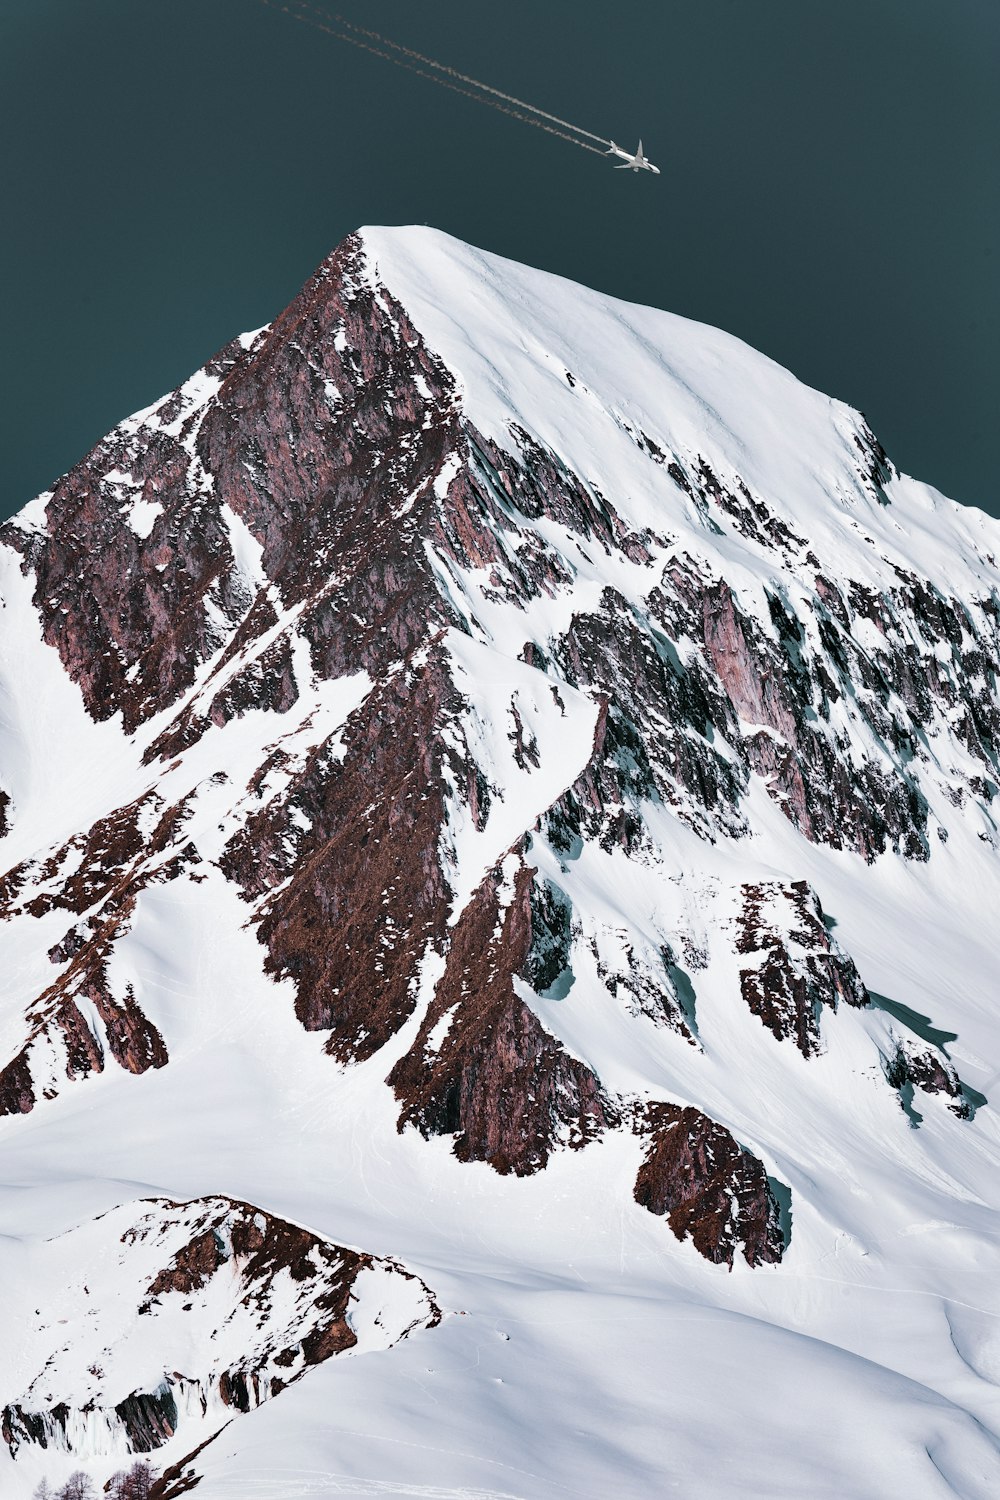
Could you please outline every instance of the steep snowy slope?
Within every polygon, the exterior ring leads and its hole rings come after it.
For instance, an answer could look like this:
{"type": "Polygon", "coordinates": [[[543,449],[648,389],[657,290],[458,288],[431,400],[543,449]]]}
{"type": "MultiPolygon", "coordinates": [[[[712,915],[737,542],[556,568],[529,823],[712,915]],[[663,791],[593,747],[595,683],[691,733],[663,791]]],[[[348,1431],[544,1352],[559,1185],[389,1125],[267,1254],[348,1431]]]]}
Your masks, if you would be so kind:
{"type": "Polygon", "coordinates": [[[426,229],[376,230],[346,240],[274,325],[233,342],[181,389],[122,425],[0,532],[0,1137],[0,1265],[12,1309],[0,1380],[0,1493],[16,1497],[83,1466],[101,1483],[134,1452],[151,1451],[169,1496],[197,1479],[199,1496],[387,1495],[988,1496],[1000,1489],[1000,1131],[996,1128],[1000,525],[897,473],[864,420],[726,335],[498,260],[426,229]]]}

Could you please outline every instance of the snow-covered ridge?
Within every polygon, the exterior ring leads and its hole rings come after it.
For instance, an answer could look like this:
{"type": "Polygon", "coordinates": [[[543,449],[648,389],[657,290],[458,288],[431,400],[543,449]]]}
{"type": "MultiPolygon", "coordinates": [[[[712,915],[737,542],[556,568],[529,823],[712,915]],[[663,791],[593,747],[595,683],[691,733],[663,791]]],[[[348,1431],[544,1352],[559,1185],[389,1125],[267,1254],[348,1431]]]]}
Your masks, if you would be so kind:
{"type": "Polygon", "coordinates": [[[414,226],[405,230],[366,228],[359,232],[373,284],[385,284],[454,376],[466,416],[488,437],[506,447],[515,422],[573,473],[614,500],[616,511],[632,529],[671,530],[691,519],[690,507],[664,506],[669,491],[656,471],[671,455],[688,462],[703,455],[726,490],[736,490],[739,478],[783,522],[803,535],[833,573],[873,584],[892,582],[896,565],[956,588],[987,578],[997,585],[998,526],[994,519],[902,474],[881,455],[885,471],[879,478],[863,471],[881,458],[866,423],[856,410],[802,384],[790,372],[732,335],[664,311],[627,303],[468,246],[438,231],[414,226]]]}
{"type": "Polygon", "coordinates": [[[183,1203],[160,1199],[128,1203],[35,1249],[7,1335],[11,1362],[6,1374],[0,1428],[13,1456],[30,1443],[86,1459],[125,1452],[149,1452],[174,1439],[193,1449],[240,1412],[258,1407],[327,1358],[387,1348],[417,1328],[436,1325],[441,1315],[427,1286],[393,1262],[358,1255],[243,1203],[215,1197],[183,1203]]]}
{"type": "Polygon", "coordinates": [[[55,1452],[103,1481],[136,1439],[222,1500],[280,1462],[275,1497],[328,1473],[334,1483],[541,1496],[684,1492],[693,1496],[811,1492],[819,1472],[842,1494],[988,1495],[1000,1478],[998,1447],[995,953],[1000,644],[999,525],[899,475],[862,418],[723,333],[580,289],[421,229],[373,230],[346,240],[275,323],[232,343],[180,389],[119,427],[0,536],[0,1132],[10,1189],[0,1192],[0,1258],[24,1296],[24,1357],[9,1387],[0,1491],[26,1495],[55,1452]],[[342,1324],[377,1360],[306,1360],[330,1286],[269,1271],[244,1287],[241,1253],[214,1263],[195,1296],[145,1288],[197,1242],[207,1254],[232,1219],[257,1225],[265,1260],[297,1230],[362,1262],[342,1324]],[[433,1319],[426,1287],[455,1313],[418,1340],[398,1334],[433,1319]],[[879,1436],[845,1447],[836,1435],[862,1418],[879,1436]],[[238,1420],[194,1459],[190,1450],[233,1412],[238,1420]],[[144,1332],[155,1312],[170,1354],[144,1332]]]}

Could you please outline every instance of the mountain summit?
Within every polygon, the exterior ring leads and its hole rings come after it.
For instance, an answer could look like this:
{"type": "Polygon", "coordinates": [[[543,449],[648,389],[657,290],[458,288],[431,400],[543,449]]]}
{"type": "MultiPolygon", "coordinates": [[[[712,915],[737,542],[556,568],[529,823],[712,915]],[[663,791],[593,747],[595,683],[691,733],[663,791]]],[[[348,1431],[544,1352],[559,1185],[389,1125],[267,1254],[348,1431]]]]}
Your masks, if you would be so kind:
{"type": "Polygon", "coordinates": [[[148,1452],[165,1498],[367,1493],[502,1496],[992,1496],[1000,1489],[1000,1255],[996,913],[1000,906],[1000,524],[898,473],[864,419],[728,335],[509,263],[426,229],[365,229],[342,243],[273,325],[235,340],[175,392],[127,421],[0,531],[0,1119],[7,1351],[0,1374],[0,1491],[14,1499],[81,1469],[99,1483],[148,1452]]]}

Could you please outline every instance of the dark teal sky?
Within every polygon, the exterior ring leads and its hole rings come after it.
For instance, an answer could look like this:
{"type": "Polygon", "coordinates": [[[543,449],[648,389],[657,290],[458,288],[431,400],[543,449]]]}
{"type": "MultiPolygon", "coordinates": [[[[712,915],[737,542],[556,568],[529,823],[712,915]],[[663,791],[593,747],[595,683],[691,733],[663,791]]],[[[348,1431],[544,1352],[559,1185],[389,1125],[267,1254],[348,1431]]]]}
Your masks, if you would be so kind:
{"type": "Polygon", "coordinates": [[[343,235],[363,223],[429,222],[489,249],[729,329],[826,391],[862,408],[897,464],[955,496],[1000,513],[994,450],[1000,409],[997,241],[1000,128],[1000,6],[993,0],[620,0],[613,5],[592,0],[339,0],[349,17],[630,147],[640,133],[662,177],[635,176],[317,33],[252,0],[0,0],[0,124],[4,141],[0,241],[2,429],[0,513],[10,513],[50,482],[119,419],[170,389],[235,333],[270,320],[343,235]]]}

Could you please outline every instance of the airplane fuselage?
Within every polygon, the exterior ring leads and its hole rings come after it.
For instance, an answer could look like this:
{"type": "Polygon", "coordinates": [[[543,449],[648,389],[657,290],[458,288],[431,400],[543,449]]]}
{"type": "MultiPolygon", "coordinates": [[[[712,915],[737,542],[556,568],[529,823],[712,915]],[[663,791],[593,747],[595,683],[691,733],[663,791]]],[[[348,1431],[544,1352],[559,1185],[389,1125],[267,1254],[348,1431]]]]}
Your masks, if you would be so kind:
{"type": "Polygon", "coordinates": [[[630,153],[620,148],[612,141],[609,150],[606,154],[613,154],[623,159],[621,165],[615,168],[620,170],[629,169],[635,172],[646,170],[660,176],[660,169],[650,162],[643,154],[641,139],[635,153],[630,153]]]}

